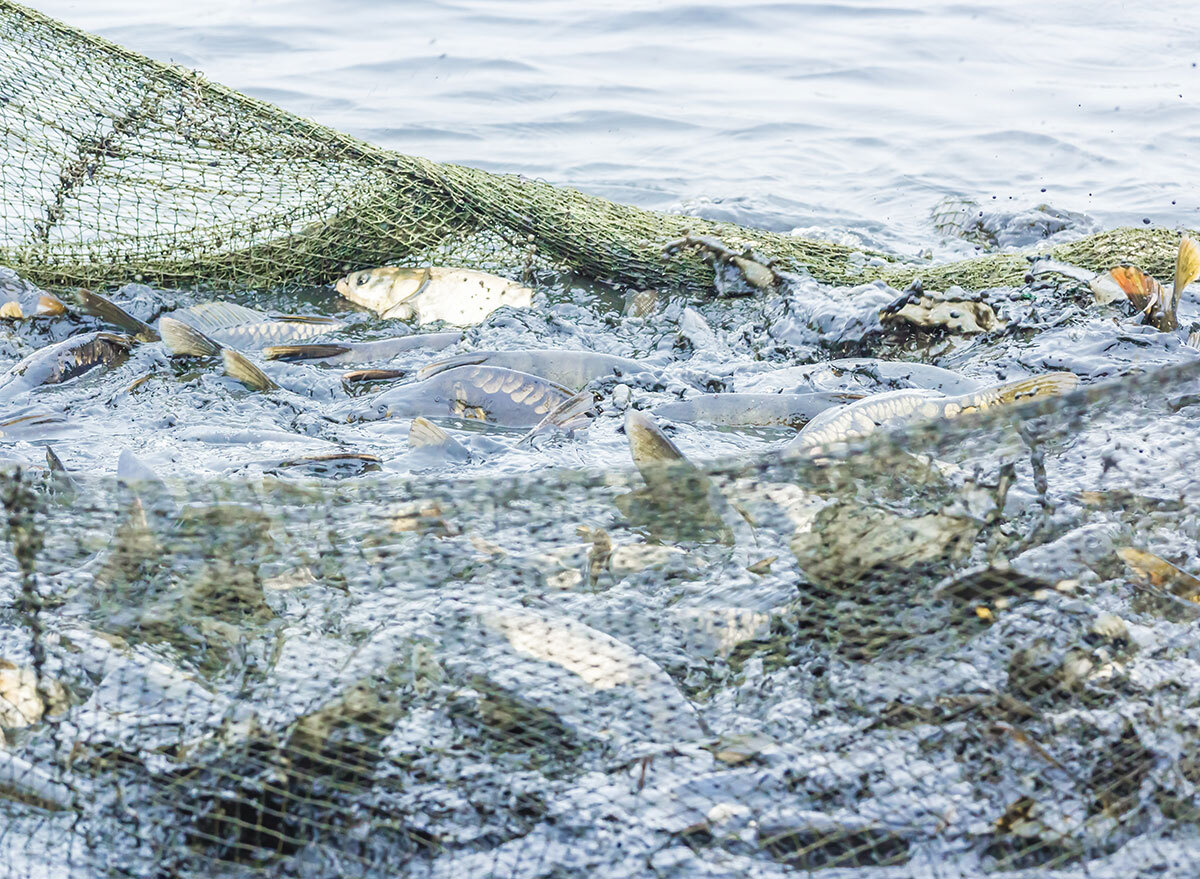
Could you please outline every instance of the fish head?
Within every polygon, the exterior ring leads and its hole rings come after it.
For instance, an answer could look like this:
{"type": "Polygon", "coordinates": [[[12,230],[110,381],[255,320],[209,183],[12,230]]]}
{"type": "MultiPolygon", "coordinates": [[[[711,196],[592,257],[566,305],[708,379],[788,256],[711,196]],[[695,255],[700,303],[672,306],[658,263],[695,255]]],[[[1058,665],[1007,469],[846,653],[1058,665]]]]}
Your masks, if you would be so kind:
{"type": "Polygon", "coordinates": [[[354,272],[338,280],[335,287],[338,293],[350,301],[383,315],[420,291],[429,279],[428,270],[423,268],[381,267],[354,272]]]}

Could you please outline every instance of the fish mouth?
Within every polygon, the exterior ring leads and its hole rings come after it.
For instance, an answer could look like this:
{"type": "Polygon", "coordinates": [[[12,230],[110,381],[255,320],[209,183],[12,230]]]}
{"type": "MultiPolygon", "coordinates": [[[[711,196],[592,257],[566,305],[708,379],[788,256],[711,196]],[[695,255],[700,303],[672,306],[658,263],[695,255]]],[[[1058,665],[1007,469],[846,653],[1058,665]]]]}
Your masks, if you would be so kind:
{"type": "Polygon", "coordinates": [[[349,281],[348,277],[343,277],[336,280],[335,287],[336,292],[344,296],[346,295],[349,289],[349,281]]]}

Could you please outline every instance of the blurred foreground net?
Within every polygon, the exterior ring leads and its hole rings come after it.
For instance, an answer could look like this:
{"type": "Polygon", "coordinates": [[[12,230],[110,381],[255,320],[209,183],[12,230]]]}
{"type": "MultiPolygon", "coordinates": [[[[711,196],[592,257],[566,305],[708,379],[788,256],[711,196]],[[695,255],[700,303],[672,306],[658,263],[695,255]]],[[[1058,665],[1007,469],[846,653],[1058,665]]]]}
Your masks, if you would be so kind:
{"type": "MultiPolygon", "coordinates": [[[[538,181],[423,160],[379,149],[218,85],[185,68],[162,64],[0,0],[0,190],[0,263],[41,285],[100,285],[142,281],[156,286],[285,287],[325,284],[350,270],[395,262],[444,264],[514,273],[528,267],[556,267],[625,285],[711,288],[712,271],[688,252],[664,260],[663,245],[687,232],[718,236],[735,249],[750,247],[785,271],[806,271],[823,282],[853,284],[879,277],[900,288],[919,275],[931,290],[955,284],[973,288],[1019,283],[1029,266],[1021,254],[999,254],[946,266],[901,264],[845,246],[624,206],[538,181]]],[[[1129,259],[1159,277],[1168,275],[1178,237],[1168,230],[1117,229],[1054,248],[1054,257],[1098,272],[1129,259]]]]}
{"type": "Polygon", "coordinates": [[[707,469],[711,487],[692,480],[650,494],[636,475],[557,473],[534,479],[443,482],[379,480],[124,485],[17,473],[3,482],[8,544],[0,587],[0,814],[0,875],[605,876],[783,876],[818,868],[830,876],[1191,875],[1200,864],[1200,658],[1196,635],[1200,581],[1155,557],[1197,571],[1200,427],[1195,416],[1197,368],[1104,385],[1046,404],[877,439],[851,454],[809,462],[764,461],[707,469]]]}

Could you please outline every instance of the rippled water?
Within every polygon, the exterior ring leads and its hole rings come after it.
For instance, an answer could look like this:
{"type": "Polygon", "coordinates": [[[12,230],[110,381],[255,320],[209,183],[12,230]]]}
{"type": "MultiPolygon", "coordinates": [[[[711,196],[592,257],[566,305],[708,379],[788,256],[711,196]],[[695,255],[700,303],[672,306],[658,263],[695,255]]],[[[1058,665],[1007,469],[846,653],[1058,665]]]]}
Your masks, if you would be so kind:
{"type": "Polygon", "coordinates": [[[1046,201],[1058,208],[1085,212],[1104,227],[1142,222],[1196,227],[1200,200],[1193,158],[1200,143],[1196,90],[1200,77],[1190,4],[1056,3],[743,2],[614,2],[603,4],[518,0],[408,3],[320,0],[202,0],[180,5],[131,0],[42,0],[40,10],[159,58],[202,69],[212,78],[377,143],[429,158],[533,175],[641,206],[692,211],[774,229],[847,230],[907,254],[927,247],[948,254],[965,247],[935,234],[929,212],[944,195],[965,196],[1019,210],[1046,201]]]}

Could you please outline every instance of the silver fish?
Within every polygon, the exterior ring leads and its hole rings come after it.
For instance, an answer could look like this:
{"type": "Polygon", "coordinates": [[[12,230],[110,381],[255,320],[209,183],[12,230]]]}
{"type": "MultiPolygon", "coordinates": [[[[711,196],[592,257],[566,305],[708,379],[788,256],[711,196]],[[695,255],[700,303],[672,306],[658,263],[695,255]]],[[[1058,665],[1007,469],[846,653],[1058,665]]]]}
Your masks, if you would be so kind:
{"type": "Polygon", "coordinates": [[[977,390],[981,383],[951,371],[928,364],[867,358],[846,358],[826,362],[789,367],[748,376],[737,380],[737,391],[761,393],[805,393],[821,391],[872,392],[884,389],[923,388],[949,394],[962,394],[977,390]]]}
{"type": "Polygon", "coordinates": [[[104,332],[92,332],[71,337],[63,341],[38,350],[14,365],[0,381],[0,401],[11,400],[20,394],[41,386],[63,383],[97,368],[107,367],[122,362],[131,348],[131,341],[126,337],[104,332]]]}
{"type": "Polygon", "coordinates": [[[268,314],[230,302],[208,302],[180,309],[165,316],[189,326],[218,343],[241,350],[258,350],[265,347],[297,342],[337,330],[344,326],[343,322],[333,318],[296,315],[278,315],[268,314]]]}
{"type": "Polygon", "coordinates": [[[457,332],[415,334],[364,342],[336,342],[269,346],[262,351],[266,360],[307,361],[330,365],[385,362],[402,353],[422,349],[435,350],[453,345],[462,339],[462,334],[457,332]]]}
{"type": "Polygon", "coordinates": [[[514,281],[482,272],[465,269],[438,267],[380,267],[355,272],[335,282],[337,292],[350,301],[374,311],[386,319],[416,320],[419,325],[439,321],[458,326],[471,326],[479,323],[501,306],[527,307],[531,305],[533,291],[514,281]]]}
{"type": "Polygon", "coordinates": [[[798,430],[822,412],[858,399],[858,395],[835,392],[814,392],[799,394],[727,393],[698,395],[685,400],[659,405],[652,410],[655,416],[677,421],[737,427],[789,427],[798,430]]]}
{"type": "Polygon", "coordinates": [[[648,367],[634,360],[598,352],[560,349],[534,349],[519,351],[478,351],[459,354],[423,367],[417,374],[418,378],[427,378],[445,370],[465,365],[479,364],[516,370],[538,376],[578,391],[593,380],[610,376],[621,376],[645,371],[648,367]]]}
{"type": "Polygon", "coordinates": [[[1020,402],[1032,398],[1066,393],[1078,386],[1079,379],[1071,373],[1051,373],[1006,383],[965,394],[947,396],[935,391],[918,389],[894,391],[877,394],[835,409],[830,409],[813,419],[784,449],[785,455],[803,453],[823,445],[845,441],[866,436],[881,427],[893,427],[925,418],[951,418],[962,414],[1020,402]]]}
{"type": "Polygon", "coordinates": [[[424,380],[385,390],[373,398],[366,407],[359,407],[351,413],[350,420],[367,420],[383,417],[408,417],[439,410],[448,415],[512,427],[534,427],[551,411],[572,397],[569,389],[534,375],[497,367],[472,365],[453,368],[424,380]]]}

